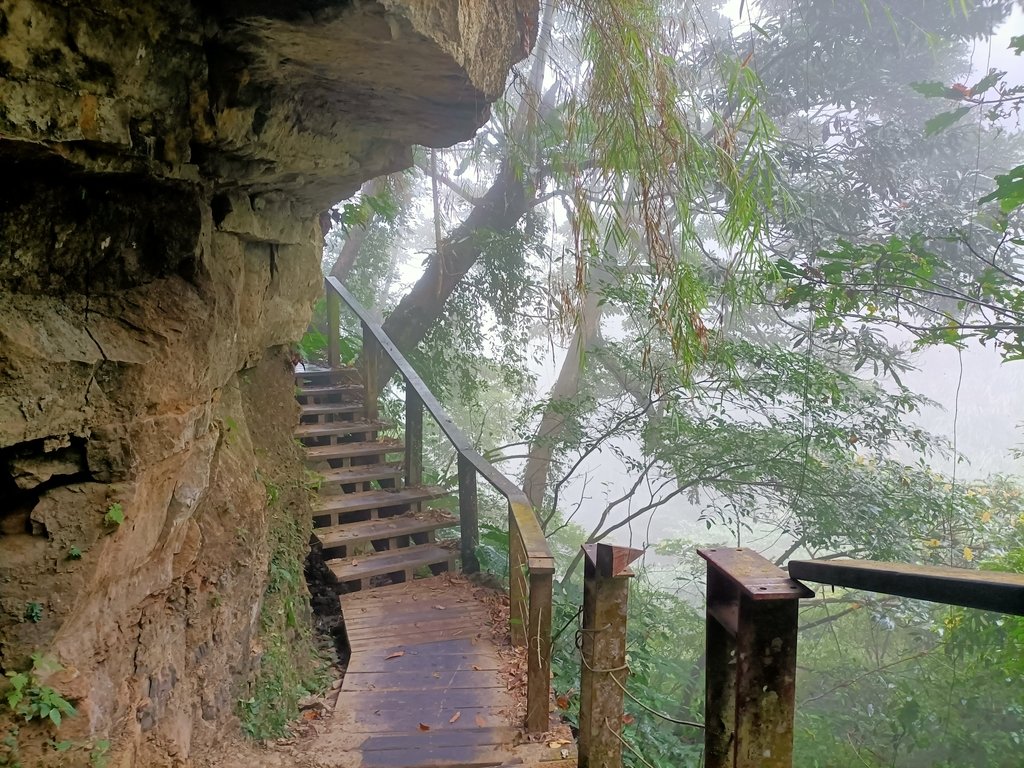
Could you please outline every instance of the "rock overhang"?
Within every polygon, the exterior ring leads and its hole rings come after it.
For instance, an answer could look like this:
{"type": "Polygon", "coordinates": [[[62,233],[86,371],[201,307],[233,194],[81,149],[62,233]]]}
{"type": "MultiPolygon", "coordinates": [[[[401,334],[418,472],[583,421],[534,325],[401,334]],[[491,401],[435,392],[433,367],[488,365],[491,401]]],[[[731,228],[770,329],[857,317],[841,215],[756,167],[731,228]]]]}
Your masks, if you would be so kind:
{"type": "Polygon", "coordinates": [[[329,1],[263,2],[162,0],[137,4],[61,3],[21,0],[0,13],[0,163],[28,167],[40,153],[56,156],[89,173],[128,173],[208,185],[215,191],[244,191],[252,195],[285,194],[302,209],[318,210],[352,193],[363,180],[410,165],[412,145],[444,146],[469,137],[487,118],[490,103],[500,96],[510,67],[526,55],[533,41],[537,10],[535,1],[483,2],[479,0],[329,1]]]}

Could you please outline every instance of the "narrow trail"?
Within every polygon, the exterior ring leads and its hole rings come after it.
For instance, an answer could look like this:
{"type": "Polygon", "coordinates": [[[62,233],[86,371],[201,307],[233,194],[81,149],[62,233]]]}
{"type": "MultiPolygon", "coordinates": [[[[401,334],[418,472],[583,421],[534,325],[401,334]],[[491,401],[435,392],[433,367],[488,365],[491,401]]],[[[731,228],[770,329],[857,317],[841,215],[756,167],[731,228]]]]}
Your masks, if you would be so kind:
{"type": "Polygon", "coordinates": [[[574,768],[575,749],[567,726],[553,724],[552,732],[529,740],[520,726],[525,712],[526,663],[522,652],[507,643],[507,601],[503,593],[476,584],[459,575],[445,574],[343,596],[341,600],[352,654],[341,686],[325,693],[322,707],[311,708],[295,727],[296,735],[261,747],[249,743],[229,744],[198,763],[205,768],[486,768],[493,766],[542,766],[546,768],[574,768]]]}

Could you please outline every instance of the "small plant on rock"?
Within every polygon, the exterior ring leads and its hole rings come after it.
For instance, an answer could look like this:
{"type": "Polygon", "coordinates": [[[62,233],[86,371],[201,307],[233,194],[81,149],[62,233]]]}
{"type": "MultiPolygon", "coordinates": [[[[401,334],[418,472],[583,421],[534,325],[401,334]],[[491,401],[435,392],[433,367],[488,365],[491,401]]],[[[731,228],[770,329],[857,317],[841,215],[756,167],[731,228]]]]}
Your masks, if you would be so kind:
{"type": "Polygon", "coordinates": [[[51,687],[42,683],[41,678],[47,674],[61,669],[60,665],[39,653],[34,653],[32,657],[32,664],[30,670],[23,672],[9,672],[5,675],[8,680],[8,687],[4,694],[4,701],[9,709],[27,721],[40,720],[48,720],[58,727],[64,717],[73,716],[76,712],[72,704],[51,687]]]}
{"type": "Polygon", "coordinates": [[[108,508],[104,516],[103,520],[106,525],[115,528],[123,523],[125,519],[125,515],[121,503],[113,503],[108,508]]]}
{"type": "Polygon", "coordinates": [[[34,601],[32,601],[27,603],[23,614],[24,620],[34,623],[37,623],[42,620],[43,610],[41,603],[34,601]]]}

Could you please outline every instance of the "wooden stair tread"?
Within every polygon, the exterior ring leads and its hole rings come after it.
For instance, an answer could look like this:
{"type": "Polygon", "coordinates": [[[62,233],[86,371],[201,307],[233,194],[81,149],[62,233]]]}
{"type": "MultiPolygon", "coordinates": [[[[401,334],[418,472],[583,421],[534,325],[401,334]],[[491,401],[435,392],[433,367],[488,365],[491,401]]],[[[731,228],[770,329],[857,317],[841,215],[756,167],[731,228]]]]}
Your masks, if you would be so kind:
{"type": "Polygon", "coordinates": [[[324,496],[319,496],[319,503],[314,505],[314,515],[349,512],[392,507],[436,499],[449,495],[449,490],[438,486],[415,486],[394,490],[381,490],[324,496]]]}
{"type": "Polygon", "coordinates": [[[380,420],[374,421],[339,421],[317,424],[300,425],[295,430],[296,438],[305,438],[344,435],[363,432],[376,432],[393,427],[393,423],[380,420]]]}
{"type": "Polygon", "coordinates": [[[326,549],[377,540],[426,532],[457,525],[459,520],[444,512],[431,510],[419,513],[408,513],[381,519],[352,523],[336,526],[314,529],[314,533],[326,549]]]}
{"type": "Polygon", "coordinates": [[[357,413],[365,410],[365,405],[360,402],[349,402],[345,403],[329,403],[301,405],[301,416],[313,416],[337,414],[348,414],[357,413]]]}
{"type": "Polygon", "coordinates": [[[312,461],[347,458],[371,457],[389,453],[398,453],[404,451],[404,442],[397,440],[378,440],[374,441],[364,441],[330,445],[309,447],[306,450],[307,458],[312,461]]]}
{"type": "Polygon", "coordinates": [[[361,392],[364,387],[360,384],[328,384],[324,385],[308,385],[300,386],[297,394],[300,396],[320,396],[338,394],[347,394],[357,392],[361,392]]]}
{"type": "Polygon", "coordinates": [[[339,468],[321,472],[321,485],[332,484],[346,485],[369,482],[379,480],[396,480],[402,476],[404,472],[403,463],[378,463],[339,468]]]}
{"type": "Polygon", "coordinates": [[[437,545],[421,545],[379,553],[326,561],[327,565],[339,581],[345,582],[393,573],[453,561],[457,555],[454,551],[437,545]]]}
{"type": "Polygon", "coordinates": [[[330,369],[317,367],[311,369],[295,370],[295,378],[300,381],[304,379],[318,379],[329,378],[332,374],[336,375],[336,373],[330,369]]]}

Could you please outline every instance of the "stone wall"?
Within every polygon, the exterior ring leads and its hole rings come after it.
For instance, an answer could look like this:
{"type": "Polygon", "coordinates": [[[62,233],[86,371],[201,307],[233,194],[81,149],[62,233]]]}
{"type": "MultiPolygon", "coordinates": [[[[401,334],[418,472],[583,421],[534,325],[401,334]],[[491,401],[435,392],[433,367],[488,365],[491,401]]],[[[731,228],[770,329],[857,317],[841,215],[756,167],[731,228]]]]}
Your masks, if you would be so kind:
{"type": "MultiPolygon", "coordinates": [[[[116,0],[0,0],[0,670],[26,670],[34,653],[57,660],[61,669],[40,670],[39,679],[73,701],[80,712],[60,728],[59,738],[90,745],[109,738],[111,766],[187,765],[201,746],[232,729],[236,702],[260,657],[259,614],[269,569],[267,490],[258,468],[269,456],[294,461],[291,371],[284,348],[302,334],[321,284],[319,212],[353,192],[364,179],[409,165],[411,144],[444,145],[472,135],[503,87],[509,67],[529,50],[537,17],[533,0],[406,0],[402,2],[116,0]],[[265,429],[268,409],[285,427],[265,429]]],[[[76,764],[73,757],[41,746],[46,728],[21,728],[25,765],[76,764]]]]}

